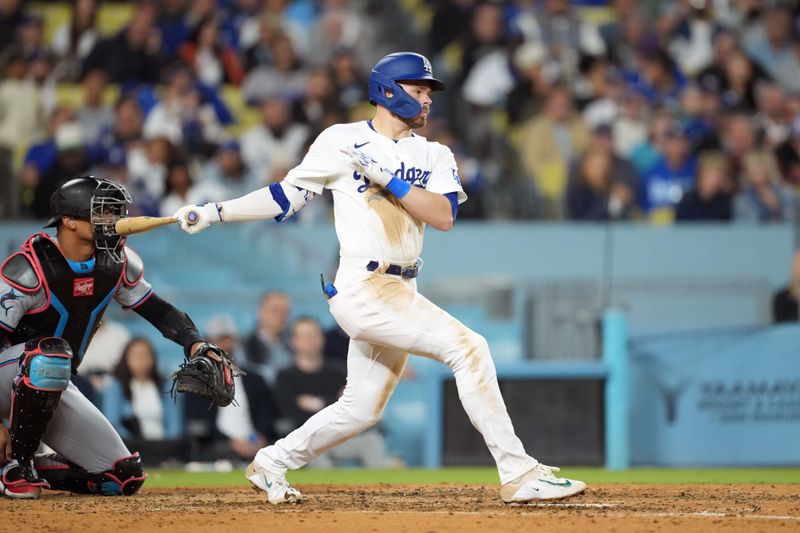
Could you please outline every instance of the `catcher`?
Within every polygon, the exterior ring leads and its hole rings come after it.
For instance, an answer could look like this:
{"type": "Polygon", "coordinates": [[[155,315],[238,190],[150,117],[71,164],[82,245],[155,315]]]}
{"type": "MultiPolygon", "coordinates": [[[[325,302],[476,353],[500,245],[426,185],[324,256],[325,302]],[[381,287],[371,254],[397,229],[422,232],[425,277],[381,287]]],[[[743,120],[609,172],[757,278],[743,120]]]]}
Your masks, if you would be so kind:
{"type": "Polygon", "coordinates": [[[143,260],[125,245],[125,238],[115,232],[115,222],[126,216],[131,199],[125,188],[107,179],[80,177],[64,183],[51,197],[52,218],[46,227],[56,228],[55,238],[43,232],[32,235],[22,245],[22,250],[11,255],[0,265],[0,420],[9,419],[9,428],[0,423],[0,493],[13,498],[38,498],[43,487],[83,494],[134,495],[146,479],[138,453],[131,453],[106,418],[70,381],[112,297],[150,322],[167,338],[183,346],[188,362],[183,365],[190,377],[190,388],[226,405],[233,397],[232,370],[225,352],[203,341],[190,317],[157,296],[143,276],[143,260]],[[57,453],[36,454],[41,442],[57,453]]]}

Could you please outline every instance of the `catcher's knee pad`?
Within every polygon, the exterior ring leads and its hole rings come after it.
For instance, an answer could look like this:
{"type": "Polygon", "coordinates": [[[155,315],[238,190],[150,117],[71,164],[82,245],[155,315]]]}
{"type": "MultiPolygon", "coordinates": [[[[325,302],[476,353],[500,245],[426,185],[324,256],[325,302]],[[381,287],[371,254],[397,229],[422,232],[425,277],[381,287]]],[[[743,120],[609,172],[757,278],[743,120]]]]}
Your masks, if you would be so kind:
{"type": "Polygon", "coordinates": [[[13,387],[11,419],[11,433],[12,457],[21,461],[29,461],[38,447],[42,436],[47,427],[58,404],[62,392],[67,388],[71,374],[71,362],[73,355],[70,347],[65,340],[55,337],[28,341],[23,352],[20,370],[13,387]]]}
{"type": "Polygon", "coordinates": [[[143,470],[141,459],[138,452],[126,457],[122,458],[116,461],[112,469],[106,471],[96,475],[97,479],[89,482],[89,486],[94,493],[105,495],[122,495],[129,496],[135,494],[141,487],[144,483],[147,475],[143,470]]]}

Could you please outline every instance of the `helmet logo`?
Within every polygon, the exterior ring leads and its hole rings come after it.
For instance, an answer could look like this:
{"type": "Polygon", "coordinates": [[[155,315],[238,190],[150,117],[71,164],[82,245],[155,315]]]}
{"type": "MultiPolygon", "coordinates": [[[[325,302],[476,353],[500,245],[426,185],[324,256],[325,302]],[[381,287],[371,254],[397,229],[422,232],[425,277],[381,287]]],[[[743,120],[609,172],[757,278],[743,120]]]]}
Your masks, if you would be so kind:
{"type": "Polygon", "coordinates": [[[432,75],[432,69],[430,61],[425,57],[423,55],[422,59],[423,63],[423,69],[427,75],[432,75]]]}

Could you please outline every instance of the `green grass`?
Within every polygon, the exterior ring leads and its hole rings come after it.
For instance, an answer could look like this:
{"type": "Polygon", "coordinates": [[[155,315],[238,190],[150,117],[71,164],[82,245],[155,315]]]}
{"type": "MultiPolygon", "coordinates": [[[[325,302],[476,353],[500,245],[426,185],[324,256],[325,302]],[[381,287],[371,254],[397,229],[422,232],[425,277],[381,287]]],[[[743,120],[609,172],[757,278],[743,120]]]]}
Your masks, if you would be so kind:
{"type": "MultiPolygon", "coordinates": [[[[800,468],[677,469],[640,468],[619,472],[613,472],[597,468],[566,468],[560,474],[583,480],[591,484],[606,483],[662,483],[681,484],[712,483],[735,484],[771,484],[800,483],[800,468]]],[[[298,485],[321,484],[426,484],[443,483],[466,484],[492,484],[498,481],[496,470],[492,468],[445,468],[438,470],[412,469],[392,470],[365,470],[353,469],[331,470],[302,470],[290,473],[289,478],[292,483],[298,485]]],[[[150,470],[146,486],[152,488],[162,487],[217,486],[246,485],[242,471],[219,473],[194,473],[172,470],[150,470]]]]}

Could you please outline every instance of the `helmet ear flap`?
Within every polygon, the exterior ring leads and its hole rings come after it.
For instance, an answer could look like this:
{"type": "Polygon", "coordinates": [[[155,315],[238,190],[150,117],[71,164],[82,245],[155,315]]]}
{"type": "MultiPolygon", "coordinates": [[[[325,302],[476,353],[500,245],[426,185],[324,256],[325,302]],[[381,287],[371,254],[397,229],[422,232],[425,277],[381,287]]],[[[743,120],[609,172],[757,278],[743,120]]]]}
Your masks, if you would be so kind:
{"type": "Polygon", "coordinates": [[[384,107],[393,113],[404,119],[410,119],[418,115],[422,110],[422,106],[415,100],[397,83],[393,80],[380,80],[374,75],[370,81],[370,103],[384,107]],[[387,91],[391,91],[392,97],[386,95],[387,91]]]}

